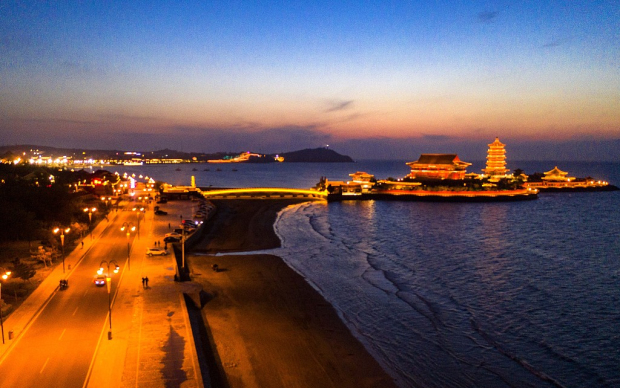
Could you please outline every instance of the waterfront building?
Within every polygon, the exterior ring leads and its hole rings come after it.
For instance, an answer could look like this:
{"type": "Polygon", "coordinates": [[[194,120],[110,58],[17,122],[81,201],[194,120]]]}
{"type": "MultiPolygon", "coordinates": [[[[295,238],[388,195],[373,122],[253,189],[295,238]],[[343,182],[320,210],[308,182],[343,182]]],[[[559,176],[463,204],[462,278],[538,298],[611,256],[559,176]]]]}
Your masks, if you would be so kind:
{"type": "Polygon", "coordinates": [[[591,178],[583,178],[569,177],[567,172],[560,170],[556,165],[552,170],[545,172],[540,181],[528,182],[524,182],[524,187],[528,188],[545,189],[582,189],[586,188],[591,189],[599,189],[607,187],[609,184],[605,181],[595,180],[591,178]]]}
{"type": "Polygon", "coordinates": [[[568,173],[561,170],[556,166],[553,169],[544,173],[544,177],[541,178],[542,180],[550,182],[570,182],[571,180],[575,180],[575,177],[567,177],[568,173]]]}
{"type": "Polygon", "coordinates": [[[409,173],[406,178],[417,179],[464,179],[466,172],[466,168],[472,164],[461,161],[456,154],[422,154],[417,161],[406,163],[411,169],[410,175],[409,173]]]}
{"type": "Polygon", "coordinates": [[[371,188],[375,185],[376,180],[374,175],[363,172],[358,171],[358,172],[350,174],[349,175],[354,183],[361,185],[362,191],[363,193],[369,192],[371,188]]]}
{"type": "Polygon", "coordinates": [[[505,144],[501,143],[498,137],[496,137],[495,141],[487,146],[489,146],[487,157],[486,168],[482,170],[491,180],[498,180],[502,178],[506,177],[506,173],[509,171],[506,167],[505,144]]]}

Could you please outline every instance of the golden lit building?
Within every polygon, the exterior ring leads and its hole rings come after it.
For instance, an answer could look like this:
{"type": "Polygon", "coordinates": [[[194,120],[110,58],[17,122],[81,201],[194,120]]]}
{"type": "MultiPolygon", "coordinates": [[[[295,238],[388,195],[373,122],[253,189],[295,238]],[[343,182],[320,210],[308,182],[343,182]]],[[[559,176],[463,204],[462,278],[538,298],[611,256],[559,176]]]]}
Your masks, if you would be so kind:
{"type": "Polygon", "coordinates": [[[376,180],[374,175],[363,172],[358,171],[358,172],[349,175],[351,178],[353,183],[360,184],[363,192],[368,192],[375,184],[376,180]]]}
{"type": "Polygon", "coordinates": [[[545,177],[540,178],[545,181],[566,182],[570,182],[571,180],[575,180],[575,178],[573,177],[567,177],[568,173],[561,170],[556,166],[551,170],[544,173],[545,177]]]}
{"type": "Polygon", "coordinates": [[[406,163],[411,169],[410,174],[406,177],[414,179],[464,179],[466,172],[466,168],[472,164],[461,161],[456,154],[422,154],[417,161],[406,163]]]}
{"type": "Polygon", "coordinates": [[[501,143],[498,137],[496,137],[495,141],[489,145],[487,156],[486,168],[482,170],[489,178],[501,178],[505,177],[507,172],[509,171],[506,167],[505,144],[501,143]]]}

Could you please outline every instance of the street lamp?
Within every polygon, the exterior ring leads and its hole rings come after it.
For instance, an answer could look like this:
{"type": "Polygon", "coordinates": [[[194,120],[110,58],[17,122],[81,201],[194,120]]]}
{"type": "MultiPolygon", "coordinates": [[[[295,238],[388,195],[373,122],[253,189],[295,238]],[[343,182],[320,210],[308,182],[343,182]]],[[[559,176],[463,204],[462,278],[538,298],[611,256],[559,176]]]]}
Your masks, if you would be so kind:
{"type": "MultiPolygon", "coordinates": [[[[0,281],[0,323],[2,334],[2,340],[3,344],[5,344],[4,331],[3,326],[2,307],[3,301],[1,295],[2,284],[0,281]]],[[[11,271],[5,271],[5,273],[0,277],[4,280],[5,280],[11,275],[11,271]]]]}
{"type": "Polygon", "coordinates": [[[97,211],[97,208],[93,207],[91,208],[85,208],[82,210],[86,213],[88,213],[89,219],[89,232],[91,236],[91,240],[93,239],[92,232],[91,228],[92,218],[93,213],[97,211]]]}
{"type": "Polygon", "coordinates": [[[106,210],[109,210],[109,206],[112,199],[112,197],[101,196],[101,201],[105,203],[106,207],[106,210]]]}
{"type": "Polygon", "coordinates": [[[113,263],[115,267],[113,272],[118,274],[120,266],[113,260],[108,261],[103,261],[100,263],[100,267],[97,273],[100,275],[103,274],[104,266],[106,264],[108,271],[106,274],[106,283],[108,295],[109,319],[109,326],[108,339],[111,340],[112,338],[112,323],[111,300],[111,286],[110,265],[113,263]]]}
{"type": "Polygon", "coordinates": [[[141,212],[144,216],[144,207],[139,207],[141,208],[134,207],[133,209],[132,207],[132,211],[136,212],[137,220],[137,237],[140,238],[140,214],[141,212]]]}
{"type": "Polygon", "coordinates": [[[136,228],[131,222],[127,223],[128,222],[124,222],[121,227],[121,231],[125,231],[126,229],[127,243],[127,252],[128,270],[130,270],[130,232],[134,232],[136,228]]]}
{"type": "Polygon", "coordinates": [[[64,243],[65,233],[69,233],[71,229],[69,228],[63,229],[56,227],[53,231],[54,235],[60,232],[60,238],[62,250],[63,271],[63,275],[65,272],[65,260],[64,243]]]}

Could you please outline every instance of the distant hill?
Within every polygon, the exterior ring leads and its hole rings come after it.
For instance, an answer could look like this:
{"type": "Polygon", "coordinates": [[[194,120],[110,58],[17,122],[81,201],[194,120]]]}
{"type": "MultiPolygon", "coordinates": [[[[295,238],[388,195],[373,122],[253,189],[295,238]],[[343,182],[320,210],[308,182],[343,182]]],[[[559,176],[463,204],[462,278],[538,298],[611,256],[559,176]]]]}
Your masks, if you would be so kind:
{"type": "MultiPolygon", "coordinates": [[[[128,154],[121,150],[107,150],[75,149],[30,145],[12,145],[8,146],[0,146],[0,157],[8,159],[12,159],[13,155],[25,155],[27,159],[33,155],[50,156],[56,157],[67,156],[77,159],[90,158],[98,160],[129,160],[136,157],[140,157],[146,159],[152,159],[156,158],[163,159],[181,159],[189,161],[202,162],[212,159],[222,159],[225,157],[238,156],[241,152],[224,152],[210,153],[184,152],[167,149],[152,151],[141,151],[128,154]]],[[[349,156],[341,155],[334,151],[327,148],[318,148],[314,149],[308,149],[278,154],[284,158],[284,162],[310,162],[315,163],[354,162],[349,156]]],[[[273,162],[276,155],[274,154],[267,158],[260,158],[256,160],[250,160],[250,162],[273,162]]]]}
{"type": "Polygon", "coordinates": [[[284,157],[284,162],[307,162],[318,163],[316,162],[325,163],[349,163],[354,162],[353,159],[348,156],[340,154],[327,148],[316,148],[314,149],[307,149],[285,153],[279,154],[280,156],[284,157]]]}

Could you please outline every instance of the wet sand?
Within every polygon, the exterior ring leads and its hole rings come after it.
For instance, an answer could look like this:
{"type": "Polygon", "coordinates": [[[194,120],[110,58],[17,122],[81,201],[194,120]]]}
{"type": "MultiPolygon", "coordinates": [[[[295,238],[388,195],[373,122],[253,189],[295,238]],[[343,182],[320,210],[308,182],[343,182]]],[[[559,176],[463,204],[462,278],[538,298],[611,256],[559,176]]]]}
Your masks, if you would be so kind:
{"type": "Polygon", "coordinates": [[[201,312],[212,341],[215,346],[220,372],[224,377],[226,387],[390,387],[396,386],[391,377],[385,373],[357,339],[350,333],[333,308],[299,275],[288,267],[281,258],[271,255],[204,256],[205,253],[253,251],[278,247],[281,243],[272,229],[278,210],[302,200],[231,200],[213,201],[219,210],[212,220],[202,241],[197,245],[188,259],[193,275],[193,280],[201,284],[208,297],[201,312]],[[212,264],[218,264],[220,271],[215,273],[211,268],[212,264]]]}

